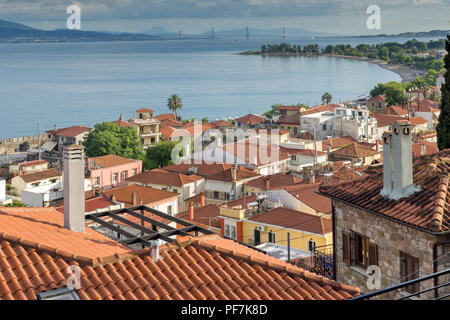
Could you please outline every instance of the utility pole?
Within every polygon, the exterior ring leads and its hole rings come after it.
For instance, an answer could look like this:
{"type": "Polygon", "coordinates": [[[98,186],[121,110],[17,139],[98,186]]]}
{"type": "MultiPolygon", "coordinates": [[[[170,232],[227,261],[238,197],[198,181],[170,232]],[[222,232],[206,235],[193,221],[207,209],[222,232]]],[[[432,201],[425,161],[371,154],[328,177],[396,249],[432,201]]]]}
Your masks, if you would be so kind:
{"type": "Polygon", "coordinates": [[[287,260],[289,264],[290,262],[290,232],[288,232],[287,235],[287,250],[288,256],[287,260]]]}
{"type": "Polygon", "coordinates": [[[41,160],[41,142],[40,127],[40,122],[38,122],[38,160],[41,160]]]}
{"type": "Polygon", "coordinates": [[[314,168],[317,164],[317,152],[316,135],[316,131],[314,126],[313,128],[314,144],[314,151],[313,166],[314,168]]]}

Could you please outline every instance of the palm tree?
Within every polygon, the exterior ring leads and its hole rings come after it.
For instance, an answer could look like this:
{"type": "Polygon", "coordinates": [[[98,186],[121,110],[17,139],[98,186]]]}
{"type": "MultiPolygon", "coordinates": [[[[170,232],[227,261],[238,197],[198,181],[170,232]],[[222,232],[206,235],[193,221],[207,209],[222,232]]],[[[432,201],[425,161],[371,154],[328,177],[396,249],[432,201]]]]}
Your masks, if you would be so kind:
{"type": "Polygon", "coordinates": [[[332,102],[332,95],[329,93],[327,92],[323,94],[321,98],[322,99],[322,103],[324,104],[328,104],[332,102]]]}
{"type": "Polygon", "coordinates": [[[178,109],[182,109],[182,99],[176,94],[172,94],[168,99],[168,109],[175,113],[175,117],[178,119],[177,112],[178,109]]]}

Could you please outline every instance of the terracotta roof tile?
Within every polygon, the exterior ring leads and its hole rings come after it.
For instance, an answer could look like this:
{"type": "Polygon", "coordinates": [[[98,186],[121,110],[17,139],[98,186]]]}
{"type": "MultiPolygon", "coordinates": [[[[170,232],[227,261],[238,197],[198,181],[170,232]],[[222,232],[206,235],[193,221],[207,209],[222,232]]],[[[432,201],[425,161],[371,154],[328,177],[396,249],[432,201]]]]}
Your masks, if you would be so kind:
{"type": "Polygon", "coordinates": [[[320,183],[316,183],[314,184],[302,184],[291,186],[286,187],[285,190],[293,196],[314,210],[318,212],[325,213],[331,213],[331,201],[325,197],[317,193],[316,191],[319,190],[320,183]]]}
{"type": "MultiPolygon", "coordinates": [[[[220,210],[218,206],[214,205],[206,205],[206,206],[194,209],[194,221],[205,226],[212,226],[210,227],[220,228],[220,220],[218,217],[220,214],[220,210]]],[[[177,214],[177,217],[185,220],[189,220],[189,212],[188,210],[177,214]]]]}
{"type": "Polygon", "coordinates": [[[302,182],[302,179],[291,175],[280,173],[262,177],[246,182],[245,185],[251,187],[265,190],[270,189],[282,188],[282,187],[296,184],[302,182]]]}
{"type": "Polygon", "coordinates": [[[357,142],[354,142],[350,144],[332,152],[331,151],[331,155],[341,157],[339,158],[356,159],[363,158],[377,155],[380,153],[370,148],[366,147],[361,144],[357,142]]]}
{"type": "Polygon", "coordinates": [[[84,133],[88,132],[90,129],[89,127],[83,126],[73,126],[71,127],[54,130],[47,131],[47,133],[54,134],[54,135],[70,137],[75,137],[84,133]]]}
{"type": "Polygon", "coordinates": [[[147,205],[161,201],[168,201],[174,198],[179,197],[179,194],[163,190],[156,189],[138,185],[128,185],[128,186],[111,189],[103,192],[105,196],[110,197],[114,196],[115,200],[121,203],[125,203],[125,207],[129,207],[139,205],[142,198],[142,204],[147,205]],[[133,203],[133,194],[135,194],[135,203],[133,203]]]}
{"type": "Polygon", "coordinates": [[[253,125],[260,124],[266,121],[267,120],[263,117],[252,114],[248,114],[246,115],[235,119],[236,122],[241,123],[247,125],[253,125]]]}
{"type": "Polygon", "coordinates": [[[154,169],[156,170],[147,171],[140,174],[127,179],[127,181],[136,182],[146,184],[152,184],[168,186],[174,186],[181,187],[187,184],[194,182],[203,180],[205,178],[195,175],[186,175],[178,173],[171,172],[160,169],[154,169]]]}
{"type": "Polygon", "coordinates": [[[92,167],[91,162],[95,163],[95,165],[101,168],[104,168],[118,166],[131,163],[137,163],[142,161],[123,157],[112,154],[108,154],[110,155],[106,155],[97,157],[88,158],[88,162],[90,167],[95,170],[95,167],[92,167]]]}
{"type": "Polygon", "coordinates": [[[317,234],[326,234],[332,232],[331,220],[321,217],[283,207],[279,207],[277,208],[254,216],[248,219],[260,223],[264,223],[302,231],[305,231],[317,234]]]}
{"type": "Polygon", "coordinates": [[[62,172],[54,168],[50,168],[52,169],[45,170],[43,171],[26,174],[19,176],[27,183],[29,183],[46,179],[48,179],[62,176],[62,172]]]}
{"type": "Polygon", "coordinates": [[[408,197],[397,200],[389,200],[380,195],[380,192],[383,187],[383,166],[377,166],[372,169],[373,174],[363,179],[352,182],[331,186],[322,186],[320,189],[321,194],[365,209],[370,212],[374,212],[428,231],[439,232],[450,231],[450,196],[448,196],[448,183],[450,171],[450,148],[437,153],[418,157],[413,159],[413,176],[414,184],[421,187],[421,190],[413,194],[408,197]]]}

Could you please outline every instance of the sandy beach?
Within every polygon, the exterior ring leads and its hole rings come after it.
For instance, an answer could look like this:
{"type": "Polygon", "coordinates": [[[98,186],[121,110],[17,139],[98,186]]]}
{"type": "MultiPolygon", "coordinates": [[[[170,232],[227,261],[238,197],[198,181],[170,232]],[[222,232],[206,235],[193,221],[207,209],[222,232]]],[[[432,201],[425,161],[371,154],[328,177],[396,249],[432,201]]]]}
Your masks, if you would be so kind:
{"type": "Polygon", "coordinates": [[[386,63],[386,62],[381,60],[371,59],[364,57],[348,56],[328,54],[320,54],[323,56],[333,57],[340,58],[356,60],[364,61],[376,64],[383,68],[394,72],[400,75],[402,82],[410,82],[422,75],[422,76],[426,74],[426,70],[417,69],[415,68],[403,65],[386,63]]]}

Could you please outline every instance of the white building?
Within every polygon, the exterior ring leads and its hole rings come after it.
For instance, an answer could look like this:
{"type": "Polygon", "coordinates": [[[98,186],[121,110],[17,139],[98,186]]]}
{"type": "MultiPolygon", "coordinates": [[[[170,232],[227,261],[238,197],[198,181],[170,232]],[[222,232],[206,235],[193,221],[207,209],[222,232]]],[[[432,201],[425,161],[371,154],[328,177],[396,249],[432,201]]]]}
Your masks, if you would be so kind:
{"type": "Polygon", "coordinates": [[[359,108],[355,109],[345,108],[337,108],[334,110],[335,114],[332,120],[332,126],[333,130],[332,135],[337,137],[350,136],[359,141],[363,141],[371,143],[375,142],[377,138],[377,121],[375,118],[371,117],[368,110],[359,108]]]}

